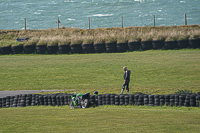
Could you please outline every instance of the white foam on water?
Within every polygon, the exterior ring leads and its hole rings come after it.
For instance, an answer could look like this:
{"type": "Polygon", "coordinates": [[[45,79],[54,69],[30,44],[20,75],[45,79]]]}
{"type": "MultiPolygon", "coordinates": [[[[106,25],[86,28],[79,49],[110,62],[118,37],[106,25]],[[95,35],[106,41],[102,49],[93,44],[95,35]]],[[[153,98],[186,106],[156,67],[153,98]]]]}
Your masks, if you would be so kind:
{"type": "Polygon", "coordinates": [[[41,14],[42,13],[36,12],[33,13],[37,15],[41,14]]]}
{"type": "Polygon", "coordinates": [[[74,19],[69,18],[66,20],[72,21],[76,19],[74,19]]]}
{"type": "Polygon", "coordinates": [[[185,3],[185,1],[180,1],[180,3],[185,3]]]}
{"type": "Polygon", "coordinates": [[[69,3],[74,3],[74,1],[68,0],[63,1],[69,3]]]}
{"type": "Polygon", "coordinates": [[[36,11],[41,11],[41,12],[45,10],[38,10],[36,11]]]}
{"type": "Polygon", "coordinates": [[[93,16],[102,17],[109,16],[113,16],[113,14],[94,14],[96,15],[91,15],[93,16]]]}

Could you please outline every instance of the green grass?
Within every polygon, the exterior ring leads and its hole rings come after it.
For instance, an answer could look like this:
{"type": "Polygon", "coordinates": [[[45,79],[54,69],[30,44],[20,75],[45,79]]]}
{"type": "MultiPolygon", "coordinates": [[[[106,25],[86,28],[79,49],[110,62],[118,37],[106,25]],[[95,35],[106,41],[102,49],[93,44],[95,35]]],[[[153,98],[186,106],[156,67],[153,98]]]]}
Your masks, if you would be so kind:
{"type": "Polygon", "coordinates": [[[127,66],[131,71],[130,93],[141,92],[155,94],[168,94],[173,93],[178,90],[182,90],[187,89],[196,92],[200,91],[200,49],[185,49],[183,50],[154,50],[139,52],[132,52],[108,54],[84,54],[62,55],[0,55],[0,90],[29,90],[66,89],[76,89],[77,92],[87,91],[92,92],[96,89],[100,93],[120,93],[123,82],[123,66],[127,66]]]}
{"type": "Polygon", "coordinates": [[[179,132],[184,133],[189,133],[187,132],[195,133],[199,132],[200,128],[199,124],[200,122],[200,108],[188,107],[173,107],[148,107],[144,106],[139,107],[135,106],[106,106],[84,109],[76,109],[70,110],[69,106],[57,107],[48,107],[41,106],[37,107],[13,108],[6,108],[0,109],[0,119],[1,117],[0,126],[0,132],[4,133],[15,132],[79,132],[130,132],[148,132],[152,133],[159,132],[166,132],[175,133],[179,132]]]}

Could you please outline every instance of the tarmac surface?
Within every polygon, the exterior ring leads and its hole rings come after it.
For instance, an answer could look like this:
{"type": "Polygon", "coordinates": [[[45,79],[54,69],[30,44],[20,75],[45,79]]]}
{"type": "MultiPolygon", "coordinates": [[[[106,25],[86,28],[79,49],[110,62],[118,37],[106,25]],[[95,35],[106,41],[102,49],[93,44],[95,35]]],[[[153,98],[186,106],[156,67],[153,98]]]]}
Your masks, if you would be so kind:
{"type": "Polygon", "coordinates": [[[21,94],[30,94],[44,92],[48,92],[63,91],[67,91],[65,90],[20,90],[18,91],[0,91],[0,98],[3,98],[7,96],[13,96],[21,94]]]}

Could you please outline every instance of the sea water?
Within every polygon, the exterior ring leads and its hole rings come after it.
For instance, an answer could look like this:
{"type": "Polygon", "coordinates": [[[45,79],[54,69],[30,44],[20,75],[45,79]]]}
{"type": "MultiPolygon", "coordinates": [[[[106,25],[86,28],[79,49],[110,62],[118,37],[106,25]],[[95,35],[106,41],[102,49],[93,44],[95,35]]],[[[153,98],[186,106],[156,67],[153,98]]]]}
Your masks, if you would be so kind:
{"type": "Polygon", "coordinates": [[[0,29],[24,29],[24,18],[26,18],[26,23],[27,29],[42,29],[57,28],[57,17],[61,21],[60,26],[71,27],[76,27],[85,29],[89,28],[88,23],[88,18],[90,18],[90,28],[107,27],[121,27],[121,16],[123,16],[123,27],[138,26],[154,26],[154,21],[153,17],[155,14],[155,22],[156,26],[185,25],[185,12],[187,15],[187,24],[200,24],[200,0],[0,0],[0,29]]]}

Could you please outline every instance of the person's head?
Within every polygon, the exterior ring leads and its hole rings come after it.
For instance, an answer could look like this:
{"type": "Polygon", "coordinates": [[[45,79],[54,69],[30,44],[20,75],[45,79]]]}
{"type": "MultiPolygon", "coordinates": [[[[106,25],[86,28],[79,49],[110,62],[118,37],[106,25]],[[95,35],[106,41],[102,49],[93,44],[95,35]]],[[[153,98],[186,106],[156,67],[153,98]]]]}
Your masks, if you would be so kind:
{"type": "Polygon", "coordinates": [[[98,95],[98,91],[95,91],[94,94],[95,95],[97,96],[98,95]]]}
{"type": "Polygon", "coordinates": [[[125,67],[124,65],[123,70],[126,71],[127,69],[126,65],[125,67]]]}

